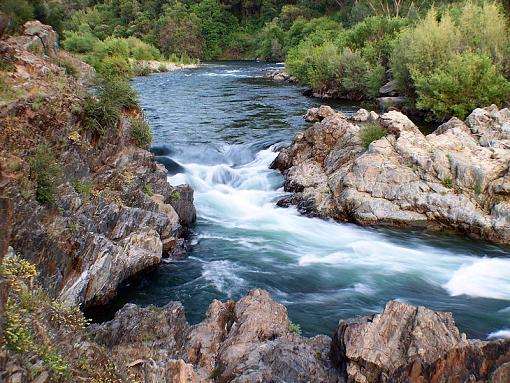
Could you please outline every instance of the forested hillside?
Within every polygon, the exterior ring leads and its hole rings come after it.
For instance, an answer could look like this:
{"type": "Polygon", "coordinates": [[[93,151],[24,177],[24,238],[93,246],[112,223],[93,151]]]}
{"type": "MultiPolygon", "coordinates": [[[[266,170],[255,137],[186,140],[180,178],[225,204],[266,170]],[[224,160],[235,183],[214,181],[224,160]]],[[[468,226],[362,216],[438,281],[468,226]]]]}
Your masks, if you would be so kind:
{"type": "Polygon", "coordinates": [[[100,72],[129,72],[129,60],[168,60],[189,63],[194,60],[243,59],[258,59],[277,62],[285,61],[287,71],[305,85],[310,86],[319,96],[371,101],[379,95],[381,86],[390,82],[388,93],[407,97],[408,110],[421,110],[438,121],[454,115],[462,118],[475,107],[494,103],[501,105],[507,101],[510,89],[508,53],[509,49],[508,19],[505,10],[505,2],[480,1],[378,0],[298,0],[292,1],[268,0],[5,0],[0,7],[11,18],[10,29],[14,30],[24,21],[35,17],[63,32],[62,46],[67,50],[81,55],[100,72]]]}

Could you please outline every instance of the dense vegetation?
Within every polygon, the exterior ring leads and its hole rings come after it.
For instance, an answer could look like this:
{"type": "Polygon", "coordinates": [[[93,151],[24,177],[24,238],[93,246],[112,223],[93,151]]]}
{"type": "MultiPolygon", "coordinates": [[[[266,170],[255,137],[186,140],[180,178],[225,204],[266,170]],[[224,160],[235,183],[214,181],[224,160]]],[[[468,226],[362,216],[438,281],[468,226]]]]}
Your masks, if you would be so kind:
{"type": "Polygon", "coordinates": [[[409,98],[411,104],[439,120],[454,115],[463,117],[474,107],[495,103],[501,105],[507,101],[510,86],[508,80],[509,70],[508,55],[509,47],[508,22],[503,2],[468,0],[464,1],[400,0],[296,0],[292,1],[270,0],[5,0],[0,8],[12,17],[11,29],[28,18],[36,17],[62,31],[64,48],[81,55],[101,73],[126,76],[148,74],[148,68],[135,65],[139,60],[165,60],[190,62],[194,59],[261,59],[269,61],[285,61],[287,70],[302,83],[311,87],[320,95],[357,100],[370,100],[378,96],[380,87],[394,78],[397,93],[409,98]]]}

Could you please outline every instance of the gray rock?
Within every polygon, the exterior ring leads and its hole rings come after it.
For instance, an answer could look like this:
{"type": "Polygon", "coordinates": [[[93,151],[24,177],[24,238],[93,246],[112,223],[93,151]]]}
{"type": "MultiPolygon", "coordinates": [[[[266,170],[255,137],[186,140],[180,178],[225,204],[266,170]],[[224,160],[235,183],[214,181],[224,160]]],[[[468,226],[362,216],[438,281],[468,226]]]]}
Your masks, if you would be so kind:
{"type": "Polygon", "coordinates": [[[396,80],[392,80],[383,85],[379,90],[379,94],[382,96],[396,96],[397,94],[397,85],[398,85],[396,80]]]}
{"type": "MultiPolygon", "coordinates": [[[[454,119],[442,125],[427,137],[403,114],[393,110],[379,117],[378,121],[388,133],[385,137],[371,143],[367,151],[360,145],[360,126],[334,115],[328,116],[295,137],[292,145],[280,153],[272,166],[284,172],[286,191],[298,193],[293,197],[285,199],[280,205],[296,204],[310,215],[351,221],[361,224],[424,228],[439,230],[446,227],[505,244],[510,241],[510,176],[508,172],[510,161],[510,144],[505,126],[510,123],[510,113],[505,109],[500,111],[492,107],[474,111],[464,122],[454,119]]],[[[363,120],[371,114],[362,110],[363,120]]],[[[310,115],[317,115],[313,109],[310,115]]]]}
{"type": "Polygon", "coordinates": [[[402,109],[402,108],[408,101],[409,100],[405,97],[400,96],[398,97],[383,97],[377,98],[377,102],[380,110],[382,111],[386,111],[392,108],[402,109]]]}

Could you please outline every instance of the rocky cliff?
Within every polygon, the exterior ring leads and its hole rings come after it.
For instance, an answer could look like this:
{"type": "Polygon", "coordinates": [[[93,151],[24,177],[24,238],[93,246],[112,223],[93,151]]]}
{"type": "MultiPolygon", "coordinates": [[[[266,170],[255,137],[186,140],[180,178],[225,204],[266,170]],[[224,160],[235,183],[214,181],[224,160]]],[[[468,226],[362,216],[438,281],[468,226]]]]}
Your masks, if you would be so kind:
{"type": "Polygon", "coordinates": [[[143,119],[142,111],[136,106],[123,109],[118,118],[101,134],[87,129],[84,109],[91,91],[88,87],[94,76],[92,68],[66,53],[58,50],[57,37],[51,28],[35,22],[25,24],[25,35],[0,41],[2,99],[0,105],[0,177],[1,195],[8,197],[15,203],[11,244],[18,253],[38,266],[42,284],[54,295],[69,304],[81,303],[84,307],[105,303],[115,295],[118,287],[128,279],[159,264],[163,256],[182,251],[188,228],[194,221],[193,191],[187,186],[172,186],[168,184],[166,170],[156,162],[146,147],[137,146],[131,135],[132,124],[143,119]],[[45,195],[41,183],[54,192],[54,196],[45,195]]]}
{"type": "Polygon", "coordinates": [[[498,110],[495,106],[474,110],[465,122],[454,118],[440,126],[432,134],[424,135],[413,122],[400,112],[391,111],[380,116],[362,109],[350,118],[326,106],[308,111],[306,118],[314,124],[303,132],[297,134],[291,146],[281,152],[272,166],[282,171],[285,177],[285,190],[295,194],[279,202],[281,206],[296,205],[302,212],[312,215],[350,221],[365,225],[384,225],[388,226],[454,230],[495,242],[506,244],[510,242],[510,111],[506,109],[498,110]],[[383,131],[373,142],[367,142],[367,129],[383,131]]]}

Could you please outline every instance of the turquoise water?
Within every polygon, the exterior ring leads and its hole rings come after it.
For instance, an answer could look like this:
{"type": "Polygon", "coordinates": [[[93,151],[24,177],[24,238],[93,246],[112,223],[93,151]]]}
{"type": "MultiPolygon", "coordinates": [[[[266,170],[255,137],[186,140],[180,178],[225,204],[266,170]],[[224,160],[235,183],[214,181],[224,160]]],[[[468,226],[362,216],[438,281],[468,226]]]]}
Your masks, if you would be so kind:
{"type": "MultiPolygon", "coordinates": [[[[381,311],[386,301],[393,299],[453,312],[460,328],[470,336],[483,338],[494,332],[510,328],[510,261],[508,249],[445,234],[435,235],[416,232],[373,229],[303,217],[294,210],[275,207],[276,201],[283,196],[281,174],[268,168],[281,146],[289,144],[294,134],[307,126],[301,117],[309,107],[318,105],[318,101],[304,97],[299,87],[268,82],[261,76],[270,65],[251,63],[216,63],[192,70],[161,74],[135,79],[134,84],[140,95],[142,105],[154,131],[153,151],[170,171],[169,180],[172,184],[189,183],[195,190],[198,219],[192,240],[193,246],[188,257],[169,261],[140,281],[126,288],[105,314],[106,316],[126,302],[162,305],[173,299],[181,301],[191,322],[200,322],[211,299],[238,298],[254,287],[266,288],[276,300],[286,305],[292,321],[299,323],[305,335],[332,334],[339,319],[381,311]]],[[[333,105],[347,113],[358,109],[351,105],[333,105]]]]}

